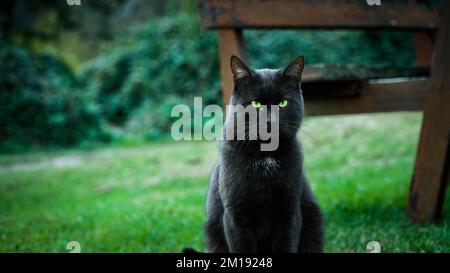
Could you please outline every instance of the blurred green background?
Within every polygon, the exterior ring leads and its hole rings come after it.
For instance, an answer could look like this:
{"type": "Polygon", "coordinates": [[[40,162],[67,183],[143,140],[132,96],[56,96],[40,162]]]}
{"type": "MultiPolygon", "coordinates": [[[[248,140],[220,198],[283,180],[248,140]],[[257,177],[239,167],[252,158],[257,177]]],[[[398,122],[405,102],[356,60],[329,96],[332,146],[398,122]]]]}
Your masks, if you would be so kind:
{"type": "MultiPolygon", "coordinates": [[[[71,240],[79,240],[85,251],[179,251],[185,246],[204,247],[202,230],[208,174],[217,154],[217,143],[199,142],[181,143],[170,141],[171,107],[181,103],[192,105],[194,96],[203,96],[203,104],[221,104],[217,39],[215,32],[201,29],[194,1],[149,1],[137,0],[81,1],[81,6],[68,6],[66,1],[48,0],[43,1],[7,0],[0,4],[0,189],[0,251],[65,251],[65,244],[71,240]]],[[[421,119],[420,113],[388,114],[308,118],[299,138],[304,142],[307,171],[327,217],[327,251],[365,251],[365,242],[380,239],[383,250],[399,252],[414,251],[441,252],[450,251],[449,216],[436,225],[417,226],[412,224],[404,213],[421,119]]],[[[325,63],[409,66],[416,65],[411,33],[403,32],[252,30],[244,32],[252,67],[281,67],[300,54],[305,55],[307,64],[325,63]]]]}
{"type": "MultiPolygon", "coordinates": [[[[7,1],[2,4],[2,30],[0,56],[0,89],[2,102],[0,114],[2,129],[0,136],[0,149],[4,151],[28,150],[32,147],[61,147],[102,142],[138,142],[161,137],[170,132],[171,121],[168,114],[173,105],[180,103],[192,105],[192,96],[202,96],[204,104],[221,103],[216,32],[206,31],[200,27],[194,1],[161,1],[115,0],[110,1],[83,1],[81,6],[68,6],[65,1],[7,1]]],[[[411,34],[407,33],[347,31],[276,31],[249,31],[245,32],[251,63],[254,67],[281,67],[300,54],[304,54],[308,64],[321,63],[350,63],[374,65],[390,64],[404,66],[416,64],[411,34]]]]}

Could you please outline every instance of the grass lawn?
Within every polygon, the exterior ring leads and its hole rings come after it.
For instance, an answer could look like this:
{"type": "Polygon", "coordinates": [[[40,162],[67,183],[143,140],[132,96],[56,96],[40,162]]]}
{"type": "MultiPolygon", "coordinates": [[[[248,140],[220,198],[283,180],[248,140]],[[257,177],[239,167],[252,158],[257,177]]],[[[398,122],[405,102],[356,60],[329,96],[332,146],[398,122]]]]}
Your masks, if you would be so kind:
{"type": "MultiPolygon", "coordinates": [[[[0,155],[0,252],[66,252],[66,242],[74,240],[81,244],[81,252],[179,252],[185,245],[204,250],[204,238],[202,230],[205,215],[204,206],[209,173],[218,153],[218,143],[198,141],[182,142],[171,142],[165,141],[134,147],[110,147],[86,151],[80,150],[70,150],[62,152],[43,152],[24,154],[0,155]]],[[[450,252],[450,201],[447,195],[443,221],[434,225],[415,225],[406,216],[405,209],[422,115],[414,113],[386,114],[311,118],[306,120],[302,132],[298,134],[304,145],[306,171],[318,199],[326,215],[326,252],[364,252],[366,243],[373,240],[380,241],[383,252],[450,252]]]]}

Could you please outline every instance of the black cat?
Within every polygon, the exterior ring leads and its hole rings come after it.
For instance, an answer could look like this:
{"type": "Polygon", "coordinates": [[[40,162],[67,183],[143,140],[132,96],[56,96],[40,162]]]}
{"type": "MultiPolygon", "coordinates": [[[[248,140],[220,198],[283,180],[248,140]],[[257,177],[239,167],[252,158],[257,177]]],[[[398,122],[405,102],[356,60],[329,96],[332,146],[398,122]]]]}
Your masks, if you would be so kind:
{"type": "MultiPolygon", "coordinates": [[[[304,173],[302,152],[296,134],[300,127],[303,115],[303,100],[300,86],[304,63],[304,57],[300,56],[283,69],[273,70],[267,69],[253,70],[233,55],[230,62],[234,80],[234,88],[230,103],[232,105],[253,105],[256,109],[263,105],[279,105],[279,144],[277,149],[272,151],[261,151],[261,140],[234,140],[226,139],[222,141],[219,159],[212,172],[207,200],[207,210],[206,235],[208,252],[323,252],[323,219],[321,211],[314,198],[304,173]]],[[[224,133],[230,125],[231,115],[225,125],[224,133]]]]}

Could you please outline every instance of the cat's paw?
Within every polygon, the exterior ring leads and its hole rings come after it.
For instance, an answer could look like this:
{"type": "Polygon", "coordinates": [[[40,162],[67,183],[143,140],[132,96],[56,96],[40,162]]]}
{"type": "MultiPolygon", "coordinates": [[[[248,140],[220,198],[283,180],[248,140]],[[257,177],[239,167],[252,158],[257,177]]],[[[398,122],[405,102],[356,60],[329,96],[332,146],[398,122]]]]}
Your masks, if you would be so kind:
{"type": "Polygon", "coordinates": [[[199,253],[199,252],[192,248],[183,248],[182,253],[199,253]]]}

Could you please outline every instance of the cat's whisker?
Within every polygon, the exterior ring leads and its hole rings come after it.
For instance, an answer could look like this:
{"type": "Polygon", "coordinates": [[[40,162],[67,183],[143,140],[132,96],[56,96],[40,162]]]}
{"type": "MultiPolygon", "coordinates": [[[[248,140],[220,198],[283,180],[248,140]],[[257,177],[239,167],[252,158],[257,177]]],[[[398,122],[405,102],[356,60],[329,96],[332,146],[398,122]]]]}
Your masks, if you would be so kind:
{"type": "Polygon", "coordinates": [[[301,135],[302,134],[308,136],[313,142],[314,144],[315,140],[311,134],[305,130],[301,128],[300,129],[299,131],[301,135]]]}

